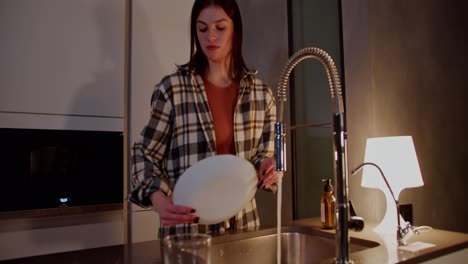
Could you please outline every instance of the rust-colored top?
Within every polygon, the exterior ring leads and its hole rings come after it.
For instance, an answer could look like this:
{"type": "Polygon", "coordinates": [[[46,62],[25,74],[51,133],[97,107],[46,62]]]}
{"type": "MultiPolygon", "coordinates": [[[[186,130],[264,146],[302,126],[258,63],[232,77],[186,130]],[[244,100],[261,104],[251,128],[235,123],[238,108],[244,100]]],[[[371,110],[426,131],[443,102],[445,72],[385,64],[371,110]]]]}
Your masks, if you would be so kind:
{"type": "Polygon", "coordinates": [[[216,145],[216,154],[231,154],[236,155],[236,151],[234,142],[233,121],[235,107],[239,92],[238,93],[239,86],[233,82],[228,87],[220,87],[213,84],[203,77],[203,80],[213,121],[215,133],[216,145]]]}

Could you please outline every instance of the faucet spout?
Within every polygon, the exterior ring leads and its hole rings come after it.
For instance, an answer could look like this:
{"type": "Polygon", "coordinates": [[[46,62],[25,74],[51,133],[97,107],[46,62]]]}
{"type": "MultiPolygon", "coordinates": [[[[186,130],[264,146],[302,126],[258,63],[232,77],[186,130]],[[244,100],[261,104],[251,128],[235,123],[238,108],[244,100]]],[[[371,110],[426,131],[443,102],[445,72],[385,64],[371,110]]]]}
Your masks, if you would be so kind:
{"type": "Polygon", "coordinates": [[[395,197],[395,195],[389,183],[382,170],[376,163],[370,162],[364,162],[354,169],[352,171],[352,175],[353,175],[360,171],[364,166],[368,165],[373,166],[378,169],[378,170],[384,181],[394,201],[396,207],[397,213],[397,223],[396,238],[398,242],[398,245],[402,246],[407,244],[407,241],[414,232],[415,234],[414,229],[410,223],[406,221],[405,226],[401,225],[400,215],[401,209],[400,211],[400,206],[398,201],[395,197]]]}
{"type": "Polygon", "coordinates": [[[332,99],[337,99],[332,104],[332,108],[335,108],[334,112],[344,112],[344,105],[342,95],[341,83],[336,65],[330,55],[325,51],[319,48],[313,47],[308,47],[300,50],[293,54],[283,69],[277,88],[278,94],[277,121],[281,123],[283,122],[284,104],[287,98],[286,90],[290,74],[296,65],[303,60],[310,58],[314,58],[320,61],[324,67],[327,75],[332,99]]]}
{"type": "Polygon", "coordinates": [[[293,54],[283,69],[281,77],[278,86],[278,99],[275,148],[276,171],[286,171],[285,138],[285,132],[283,119],[284,103],[286,100],[286,90],[290,74],[296,65],[304,59],[314,58],[320,61],[324,67],[327,75],[329,84],[332,101],[333,125],[333,144],[334,166],[335,190],[336,201],[335,206],[335,211],[337,216],[336,227],[336,263],[351,263],[349,259],[349,238],[348,229],[349,213],[348,190],[348,177],[347,142],[345,112],[340,79],[336,65],[330,55],[322,49],[314,47],[308,47],[300,50],[293,54]]]}

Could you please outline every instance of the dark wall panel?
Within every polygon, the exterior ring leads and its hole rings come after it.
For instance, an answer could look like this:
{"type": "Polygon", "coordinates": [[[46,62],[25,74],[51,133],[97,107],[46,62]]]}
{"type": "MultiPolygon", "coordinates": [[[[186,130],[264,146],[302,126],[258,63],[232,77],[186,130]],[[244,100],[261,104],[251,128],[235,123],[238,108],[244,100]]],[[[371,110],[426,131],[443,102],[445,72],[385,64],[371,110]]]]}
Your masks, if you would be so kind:
{"type": "MultiPolygon", "coordinates": [[[[425,186],[418,188],[404,190],[400,197],[400,203],[413,203],[415,225],[429,225],[437,228],[468,232],[468,225],[465,220],[468,207],[464,205],[466,188],[468,184],[464,164],[467,156],[468,139],[466,135],[466,118],[463,105],[468,98],[466,90],[468,79],[468,52],[466,48],[468,40],[468,20],[463,12],[467,10],[468,4],[461,1],[393,1],[377,0],[371,1],[361,0],[355,5],[343,3],[345,59],[349,129],[350,167],[356,166],[364,158],[365,138],[379,136],[413,135],[425,186]]],[[[368,219],[379,221],[383,215],[385,204],[383,196],[380,192],[360,187],[361,176],[351,178],[351,198],[355,200],[356,207],[371,208],[363,213],[368,219]]]]}

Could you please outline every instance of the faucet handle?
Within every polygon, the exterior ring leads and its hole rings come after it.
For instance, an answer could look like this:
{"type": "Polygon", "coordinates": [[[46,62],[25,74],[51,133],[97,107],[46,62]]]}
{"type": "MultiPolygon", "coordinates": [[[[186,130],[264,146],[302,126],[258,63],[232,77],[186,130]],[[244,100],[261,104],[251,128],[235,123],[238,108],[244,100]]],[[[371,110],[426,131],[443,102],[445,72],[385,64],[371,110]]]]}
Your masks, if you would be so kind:
{"type": "Polygon", "coordinates": [[[414,228],[409,222],[405,222],[405,226],[399,226],[397,232],[397,236],[399,246],[406,245],[408,240],[415,234],[419,234],[419,231],[414,228]]]}
{"type": "Polygon", "coordinates": [[[363,218],[357,215],[354,208],[353,204],[350,199],[349,201],[350,217],[350,219],[348,223],[348,228],[358,232],[363,230],[365,224],[363,218]]]}
{"type": "Polygon", "coordinates": [[[348,223],[348,228],[358,232],[363,230],[363,229],[365,225],[364,220],[362,217],[358,216],[351,216],[351,217],[348,223]]]}

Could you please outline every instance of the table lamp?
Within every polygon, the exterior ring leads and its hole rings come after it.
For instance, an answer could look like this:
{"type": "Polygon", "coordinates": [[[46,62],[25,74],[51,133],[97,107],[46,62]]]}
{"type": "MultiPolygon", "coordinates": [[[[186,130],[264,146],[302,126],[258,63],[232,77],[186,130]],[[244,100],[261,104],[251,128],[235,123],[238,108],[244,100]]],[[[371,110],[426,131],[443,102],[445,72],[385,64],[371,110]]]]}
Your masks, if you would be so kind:
{"type": "Polygon", "coordinates": [[[363,166],[363,172],[361,186],[369,188],[376,188],[382,190],[386,199],[386,211],[382,220],[374,229],[375,232],[385,234],[395,233],[398,228],[400,223],[401,215],[397,215],[397,207],[399,195],[402,189],[423,186],[423,182],[419,165],[413,141],[411,136],[400,136],[396,137],[388,137],[368,138],[365,151],[364,165],[367,163],[374,166],[363,166]]]}

